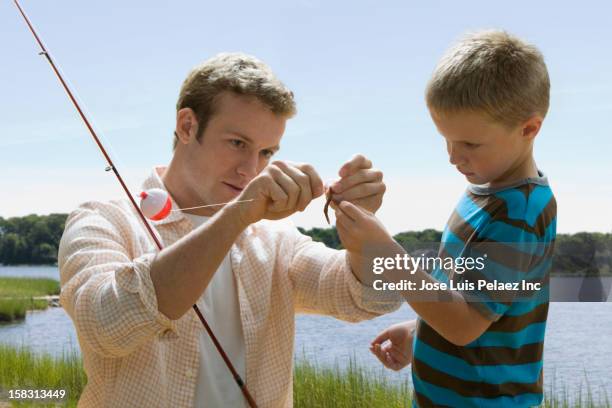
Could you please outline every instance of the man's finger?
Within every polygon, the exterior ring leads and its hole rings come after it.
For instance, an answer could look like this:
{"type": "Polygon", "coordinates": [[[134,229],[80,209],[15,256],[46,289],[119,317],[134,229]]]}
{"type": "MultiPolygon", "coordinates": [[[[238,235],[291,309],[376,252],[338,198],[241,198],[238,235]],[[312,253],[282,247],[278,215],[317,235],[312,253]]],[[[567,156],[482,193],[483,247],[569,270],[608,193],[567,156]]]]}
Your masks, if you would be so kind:
{"type": "Polygon", "coordinates": [[[361,169],[370,168],[372,167],[372,162],[363,155],[361,154],[357,154],[349,161],[344,164],[340,169],[338,173],[340,177],[346,177],[351,175],[361,169]]]}
{"type": "Polygon", "coordinates": [[[341,193],[344,191],[348,190],[354,186],[364,183],[377,182],[381,182],[383,179],[383,172],[377,169],[365,168],[367,169],[361,169],[356,172],[355,173],[334,182],[333,185],[333,191],[336,193],[341,193]]]}
{"type": "Polygon", "coordinates": [[[302,172],[299,168],[281,161],[277,161],[277,162],[272,163],[277,166],[295,182],[299,189],[298,196],[296,200],[296,206],[298,210],[303,211],[312,199],[311,185],[310,180],[308,175],[302,172]]]}
{"type": "Polygon", "coordinates": [[[276,210],[280,211],[294,208],[296,203],[299,196],[299,189],[298,185],[294,182],[292,178],[284,172],[276,165],[271,165],[268,167],[268,171],[272,178],[283,190],[287,194],[287,199],[284,206],[280,204],[282,203],[279,203],[274,206],[276,210]]]}
{"type": "Polygon", "coordinates": [[[312,195],[313,199],[317,198],[325,193],[325,190],[323,182],[321,178],[313,166],[309,164],[305,163],[296,164],[296,166],[299,169],[309,177],[312,195]]]}
{"type": "MultiPolygon", "coordinates": [[[[358,185],[346,190],[339,195],[343,200],[348,200],[352,201],[354,200],[361,199],[384,193],[386,191],[386,187],[384,183],[380,182],[376,182],[374,183],[367,183],[358,185]]],[[[335,195],[331,197],[339,197],[335,195]]]]}
{"type": "Polygon", "coordinates": [[[268,196],[272,203],[270,210],[275,211],[281,211],[286,205],[288,198],[286,193],[278,184],[272,177],[264,179],[266,180],[266,188],[268,196]]]}

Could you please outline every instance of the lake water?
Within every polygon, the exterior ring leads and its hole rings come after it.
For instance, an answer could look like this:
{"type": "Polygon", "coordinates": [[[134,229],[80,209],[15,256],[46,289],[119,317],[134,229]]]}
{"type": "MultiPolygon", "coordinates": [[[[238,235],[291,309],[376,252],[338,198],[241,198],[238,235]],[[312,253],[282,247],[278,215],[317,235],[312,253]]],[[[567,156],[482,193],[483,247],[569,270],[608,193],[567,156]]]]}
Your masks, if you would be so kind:
{"type": "MultiPolygon", "coordinates": [[[[570,396],[577,394],[581,388],[583,396],[587,393],[587,381],[596,402],[604,392],[612,399],[612,303],[584,303],[554,302],[550,306],[545,345],[544,361],[546,390],[549,390],[553,381],[558,392],[566,390],[570,396]]],[[[381,374],[393,381],[405,381],[410,375],[409,368],[397,373],[383,368],[376,358],[369,353],[368,344],[382,330],[392,324],[415,317],[414,312],[406,305],[396,312],[362,323],[352,324],[321,316],[299,315],[296,319],[296,358],[304,357],[321,365],[347,367],[351,357],[376,374],[381,374]]],[[[78,352],[78,341],[71,321],[62,308],[51,308],[45,311],[29,312],[25,322],[0,325],[0,342],[16,345],[24,344],[35,350],[59,354],[73,351],[78,352]]],[[[0,267],[0,276],[33,276],[59,279],[57,267],[0,267]]]]}

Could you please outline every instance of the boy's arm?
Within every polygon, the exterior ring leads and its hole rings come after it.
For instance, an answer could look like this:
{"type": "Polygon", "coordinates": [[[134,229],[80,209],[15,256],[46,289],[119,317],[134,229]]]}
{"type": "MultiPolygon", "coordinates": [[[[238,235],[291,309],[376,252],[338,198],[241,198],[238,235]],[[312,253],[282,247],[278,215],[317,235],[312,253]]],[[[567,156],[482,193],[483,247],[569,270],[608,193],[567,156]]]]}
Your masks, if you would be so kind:
{"type": "MultiPolygon", "coordinates": [[[[383,278],[388,282],[398,283],[407,280],[414,282],[415,288],[421,288],[422,282],[433,283],[439,282],[422,270],[418,270],[413,274],[407,273],[406,269],[396,270],[386,270],[383,275],[374,275],[372,271],[372,261],[374,257],[384,257],[395,258],[398,254],[402,257],[407,253],[398,243],[394,241],[377,218],[371,213],[367,212],[348,202],[344,201],[335,206],[338,232],[349,255],[349,259],[353,272],[364,285],[371,285],[373,280],[383,278]]],[[[457,345],[467,345],[485,332],[492,322],[467,302],[461,293],[449,290],[423,291],[405,290],[400,292],[403,297],[421,318],[447,340],[457,345]],[[444,301],[422,301],[435,297],[443,297],[444,301]]]]}
{"type": "MultiPolygon", "coordinates": [[[[407,290],[400,291],[402,296],[422,319],[448,341],[459,346],[467,345],[482,335],[493,322],[466,301],[463,295],[455,290],[448,290],[423,291],[419,290],[418,292],[407,290]],[[419,298],[432,299],[436,297],[444,299],[443,301],[420,301],[415,299],[417,294],[419,298]]],[[[415,288],[421,288],[422,282],[429,283],[437,283],[438,281],[421,269],[416,270],[414,274],[407,273],[404,269],[399,270],[395,269],[385,271],[384,276],[387,282],[400,283],[403,279],[415,282],[415,288]]],[[[397,255],[403,256],[407,253],[399,244],[394,241],[389,243],[386,256],[393,257],[397,255]]]]}

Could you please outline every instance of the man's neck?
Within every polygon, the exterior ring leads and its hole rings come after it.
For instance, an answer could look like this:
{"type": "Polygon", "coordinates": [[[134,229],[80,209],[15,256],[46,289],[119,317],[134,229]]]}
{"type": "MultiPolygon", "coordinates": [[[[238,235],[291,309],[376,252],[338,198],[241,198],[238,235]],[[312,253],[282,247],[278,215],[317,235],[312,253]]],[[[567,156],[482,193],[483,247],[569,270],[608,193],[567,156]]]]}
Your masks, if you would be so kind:
{"type": "MultiPolygon", "coordinates": [[[[205,205],[208,203],[192,198],[197,196],[194,194],[189,195],[189,191],[185,186],[185,178],[182,173],[180,168],[177,164],[176,154],[175,154],[168,166],[160,177],[165,187],[180,209],[205,205]]],[[[208,208],[197,208],[182,211],[184,212],[195,215],[210,217],[215,214],[220,207],[212,207],[208,208]]]]}

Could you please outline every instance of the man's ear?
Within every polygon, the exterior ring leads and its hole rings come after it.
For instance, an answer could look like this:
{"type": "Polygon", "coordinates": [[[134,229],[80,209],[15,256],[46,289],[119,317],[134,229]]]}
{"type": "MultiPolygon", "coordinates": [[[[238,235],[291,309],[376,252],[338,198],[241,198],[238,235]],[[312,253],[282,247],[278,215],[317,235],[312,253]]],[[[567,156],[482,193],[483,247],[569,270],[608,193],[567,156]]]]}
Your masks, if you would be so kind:
{"type": "Polygon", "coordinates": [[[526,140],[532,141],[536,137],[540,130],[543,122],[543,118],[539,115],[534,115],[524,122],[522,128],[522,136],[526,138],[526,140]]]}
{"type": "Polygon", "coordinates": [[[197,134],[198,127],[198,123],[197,118],[194,112],[191,108],[183,108],[177,111],[176,122],[176,126],[175,133],[179,143],[188,144],[191,138],[195,138],[197,134]]]}

